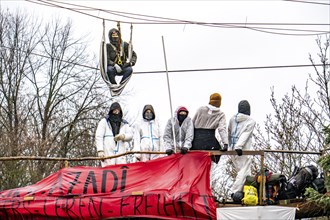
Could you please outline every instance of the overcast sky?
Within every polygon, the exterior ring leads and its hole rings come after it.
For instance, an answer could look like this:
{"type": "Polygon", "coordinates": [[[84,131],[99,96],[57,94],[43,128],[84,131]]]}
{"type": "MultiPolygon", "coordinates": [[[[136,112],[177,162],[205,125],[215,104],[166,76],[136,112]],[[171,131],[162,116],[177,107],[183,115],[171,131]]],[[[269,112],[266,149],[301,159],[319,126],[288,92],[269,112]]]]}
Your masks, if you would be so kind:
{"type": "MultiPolygon", "coordinates": [[[[68,3],[128,13],[120,16],[99,11],[84,11],[90,14],[114,21],[106,21],[106,33],[111,28],[116,26],[116,20],[122,21],[121,25],[123,40],[129,41],[130,22],[133,22],[133,44],[138,59],[133,71],[140,72],[165,71],[164,52],[162,41],[163,36],[168,70],[194,70],[296,65],[310,64],[309,52],[319,64],[317,55],[318,49],[315,41],[317,37],[316,33],[330,32],[330,0],[308,1],[320,3],[314,4],[298,1],[248,1],[243,1],[62,1],[68,3]],[[191,24],[181,24],[172,20],[172,24],[152,24],[144,19],[160,20],[153,17],[139,16],[139,20],[121,16],[123,15],[133,17],[131,13],[187,21],[191,24]],[[274,25],[275,23],[328,24],[324,25],[274,25]],[[220,26],[219,23],[240,23],[241,28],[230,26],[220,26]],[[198,25],[191,23],[204,22],[209,25],[198,25]],[[210,27],[209,23],[218,23],[210,27]],[[294,31],[293,29],[306,30],[304,31],[294,31]],[[252,31],[251,27],[258,28],[252,31]],[[250,23],[259,23],[254,25],[250,23]]],[[[169,73],[169,79],[173,112],[179,104],[186,106],[190,112],[191,118],[200,106],[208,104],[210,94],[217,92],[222,95],[222,103],[221,108],[226,114],[228,123],[230,117],[237,112],[237,105],[240,100],[245,99],[251,103],[251,114],[262,127],[267,114],[273,113],[270,103],[271,86],[275,89],[276,97],[280,99],[284,94],[289,93],[292,84],[303,90],[309,73],[314,73],[314,69],[308,66],[303,68],[272,68],[205,71],[189,71],[169,73]]],[[[157,73],[135,74],[130,81],[125,89],[133,91],[133,95],[124,100],[125,109],[129,109],[129,114],[139,116],[144,104],[152,104],[163,126],[171,115],[166,73],[157,73]]],[[[102,36],[102,20],[97,18],[61,8],[54,8],[25,1],[18,1],[9,0],[0,2],[2,8],[8,7],[12,10],[18,8],[42,16],[45,20],[60,15],[64,20],[68,17],[72,19],[76,35],[83,35],[89,32],[91,53],[98,54],[100,41],[102,36]]],[[[326,35],[319,35],[324,39],[326,35]]]]}

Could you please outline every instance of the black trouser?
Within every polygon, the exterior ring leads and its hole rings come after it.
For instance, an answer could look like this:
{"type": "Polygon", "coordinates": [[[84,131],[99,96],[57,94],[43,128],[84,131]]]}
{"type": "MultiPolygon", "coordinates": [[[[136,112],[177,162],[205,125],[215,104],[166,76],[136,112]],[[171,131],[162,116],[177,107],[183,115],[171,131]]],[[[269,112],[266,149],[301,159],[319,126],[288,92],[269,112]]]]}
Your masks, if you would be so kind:
{"type": "MultiPolygon", "coordinates": [[[[220,149],[221,148],[219,143],[215,136],[215,129],[209,129],[195,128],[194,131],[194,137],[191,150],[215,150],[219,151],[220,149]]],[[[215,161],[213,162],[218,163],[220,159],[220,155],[212,155],[212,161],[215,161]]]]}
{"type": "Polygon", "coordinates": [[[133,70],[131,66],[126,67],[122,69],[122,72],[118,73],[117,72],[115,68],[116,67],[110,66],[108,66],[107,75],[108,73],[109,80],[111,84],[117,84],[115,78],[116,75],[123,76],[120,83],[124,81],[126,79],[132,74],[133,70]]]}

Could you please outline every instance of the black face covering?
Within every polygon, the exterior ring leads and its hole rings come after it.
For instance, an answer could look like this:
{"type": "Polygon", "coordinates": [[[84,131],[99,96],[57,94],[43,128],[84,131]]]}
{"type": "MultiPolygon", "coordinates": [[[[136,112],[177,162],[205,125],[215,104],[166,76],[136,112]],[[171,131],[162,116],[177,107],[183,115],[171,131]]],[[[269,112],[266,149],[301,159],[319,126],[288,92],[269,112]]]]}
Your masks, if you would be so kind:
{"type": "Polygon", "coordinates": [[[120,35],[119,31],[115,29],[111,29],[109,33],[109,40],[111,44],[117,47],[119,46],[120,42],[120,35]],[[115,31],[117,34],[117,36],[116,37],[112,36],[115,31]]]}
{"type": "Polygon", "coordinates": [[[109,116],[109,120],[112,130],[113,135],[115,136],[115,135],[119,134],[120,127],[122,119],[121,113],[117,114],[115,114],[111,113],[109,116]]]}
{"type": "Polygon", "coordinates": [[[117,114],[110,113],[109,118],[110,121],[113,122],[121,122],[122,118],[122,114],[121,113],[117,114]]]}
{"type": "Polygon", "coordinates": [[[187,117],[187,115],[182,115],[178,114],[178,119],[180,127],[183,122],[187,117]]]}
{"type": "Polygon", "coordinates": [[[117,46],[119,41],[119,37],[111,37],[111,43],[116,46],[117,46]]]}
{"type": "Polygon", "coordinates": [[[112,132],[114,136],[118,134],[119,134],[120,127],[122,119],[122,114],[121,105],[120,107],[119,103],[115,102],[110,106],[110,110],[108,114],[108,119],[112,129],[112,132]],[[114,114],[113,111],[114,109],[118,109],[121,111],[117,114],[114,114]]]}

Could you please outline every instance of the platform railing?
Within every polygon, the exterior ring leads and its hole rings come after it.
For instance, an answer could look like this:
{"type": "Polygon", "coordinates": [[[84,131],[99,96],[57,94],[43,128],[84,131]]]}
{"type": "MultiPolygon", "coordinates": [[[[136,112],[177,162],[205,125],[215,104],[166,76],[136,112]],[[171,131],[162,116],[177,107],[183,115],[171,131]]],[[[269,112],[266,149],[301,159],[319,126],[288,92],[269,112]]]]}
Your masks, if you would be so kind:
{"type": "MultiPolygon", "coordinates": [[[[76,161],[91,161],[100,160],[111,159],[128,155],[133,154],[166,154],[165,152],[143,151],[129,151],[124,153],[123,153],[112,156],[98,157],[76,157],[72,158],[56,157],[34,156],[18,156],[4,157],[0,157],[0,161],[4,161],[27,160],[50,161],[59,161],[64,162],[64,167],[69,167],[69,162],[76,161]]],[[[260,176],[261,174],[259,189],[259,205],[264,205],[266,200],[265,187],[265,167],[264,163],[265,157],[265,153],[284,153],[305,154],[309,154],[322,156],[325,152],[330,150],[330,147],[319,152],[311,151],[303,151],[281,150],[272,150],[268,149],[260,150],[244,150],[242,155],[260,156],[260,176]]],[[[202,152],[208,152],[210,156],[217,155],[237,155],[236,151],[227,151],[223,152],[217,150],[213,151],[199,150],[202,152]]]]}

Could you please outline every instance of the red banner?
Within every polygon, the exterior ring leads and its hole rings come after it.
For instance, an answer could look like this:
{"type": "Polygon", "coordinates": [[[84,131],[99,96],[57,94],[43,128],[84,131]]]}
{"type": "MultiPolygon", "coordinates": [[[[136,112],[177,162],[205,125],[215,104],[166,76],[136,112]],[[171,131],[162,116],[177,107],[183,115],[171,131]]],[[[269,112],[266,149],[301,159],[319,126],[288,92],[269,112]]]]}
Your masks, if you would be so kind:
{"type": "Polygon", "coordinates": [[[216,219],[216,207],[210,187],[210,172],[211,160],[208,153],[198,152],[190,152],[184,155],[178,154],[164,157],[146,162],[116,165],[105,167],[79,167],[65,168],[33,185],[0,192],[0,219],[102,219],[109,218],[142,217],[165,219],[216,219]]]}

